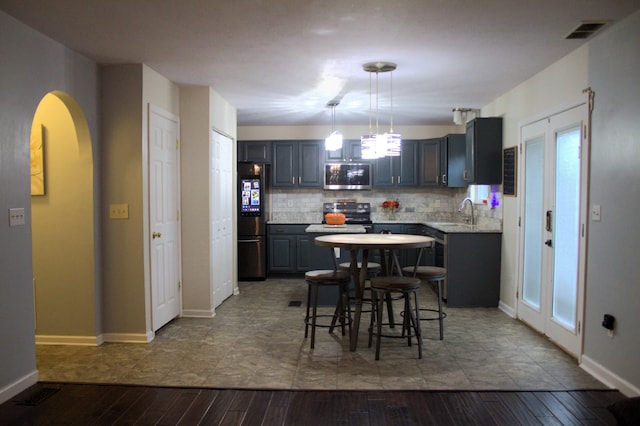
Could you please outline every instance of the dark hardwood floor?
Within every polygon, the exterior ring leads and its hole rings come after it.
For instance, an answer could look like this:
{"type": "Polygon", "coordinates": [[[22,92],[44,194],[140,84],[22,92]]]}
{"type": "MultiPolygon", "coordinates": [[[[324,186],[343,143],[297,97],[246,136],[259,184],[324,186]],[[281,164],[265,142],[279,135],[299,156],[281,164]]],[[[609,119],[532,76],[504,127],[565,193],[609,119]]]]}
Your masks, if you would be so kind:
{"type": "Polygon", "coordinates": [[[602,390],[509,392],[501,391],[309,391],[251,390],[75,384],[38,383],[0,406],[0,425],[42,425],[47,424],[108,425],[120,424],[159,425],[326,425],[504,425],[615,425],[615,420],[606,406],[625,397],[617,391],[602,390]]]}

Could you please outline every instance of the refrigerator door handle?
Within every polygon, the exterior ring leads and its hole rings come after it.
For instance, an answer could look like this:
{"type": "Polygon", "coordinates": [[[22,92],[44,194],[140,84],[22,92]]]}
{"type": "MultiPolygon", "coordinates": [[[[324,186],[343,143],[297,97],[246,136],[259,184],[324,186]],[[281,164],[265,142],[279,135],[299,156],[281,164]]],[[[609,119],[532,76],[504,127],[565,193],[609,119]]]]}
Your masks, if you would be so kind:
{"type": "Polygon", "coordinates": [[[239,239],[238,242],[241,243],[253,243],[260,242],[260,240],[258,239],[239,239]]]}

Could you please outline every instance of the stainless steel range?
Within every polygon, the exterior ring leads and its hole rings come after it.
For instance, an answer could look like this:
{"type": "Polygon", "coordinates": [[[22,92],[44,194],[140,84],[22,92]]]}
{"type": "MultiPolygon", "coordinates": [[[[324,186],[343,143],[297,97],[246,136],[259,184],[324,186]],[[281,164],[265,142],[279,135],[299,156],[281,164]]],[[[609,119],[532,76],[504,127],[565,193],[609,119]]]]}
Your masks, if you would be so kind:
{"type": "Polygon", "coordinates": [[[326,213],[343,213],[345,216],[345,224],[354,224],[363,225],[368,233],[372,232],[371,207],[370,203],[362,202],[358,202],[355,200],[340,200],[336,202],[323,203],[323,225],[325,222],[324,217],[326,213]]]}

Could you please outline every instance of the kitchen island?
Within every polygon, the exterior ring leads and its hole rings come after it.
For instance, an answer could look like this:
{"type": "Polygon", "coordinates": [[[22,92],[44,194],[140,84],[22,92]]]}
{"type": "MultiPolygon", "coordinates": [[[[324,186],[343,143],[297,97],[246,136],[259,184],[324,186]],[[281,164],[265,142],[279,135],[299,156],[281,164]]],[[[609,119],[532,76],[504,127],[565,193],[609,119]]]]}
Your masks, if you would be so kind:
{"type": "MultiPolygon", "coordinates": [[[[373,228],[374,234],[386,229],[393,233],[423,235],[435,238],[436,246],[424,248],[421,264],[447,267],[448,273],[444,288],[444,297],[448,307],[495,307],[499,305],[502,230],[499,225],[484,224],[474,225],[457,222],[419,221],[375,221],[373,228]]],[[[315,246],[314,237],[322,235],[344,233],[363,233],[366,229],[360,225],[351,225],[330,227],[322,224],[269,222],[268,227],[270,274],[302,274],[311,269],[333,269],[333,262],[329,248],[315,246]]],[[[402,266],[415,265],[415,250],[400,250],[399,258],[402,266]]],[[[337,247],[334,253],[337,264],[351,261],[349,253],[337,247]]],[[[380,262],[374,252],[372,261],[380,262]]]]}

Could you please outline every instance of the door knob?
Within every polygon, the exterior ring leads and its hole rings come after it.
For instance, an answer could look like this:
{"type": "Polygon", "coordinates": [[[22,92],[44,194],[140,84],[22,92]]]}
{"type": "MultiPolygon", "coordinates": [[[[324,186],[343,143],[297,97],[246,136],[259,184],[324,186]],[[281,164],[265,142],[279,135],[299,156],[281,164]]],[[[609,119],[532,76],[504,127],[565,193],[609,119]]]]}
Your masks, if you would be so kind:
{"type": "Polygon", "coordinates": [[[163,235],[159,232],[153,232],[152,234],[152,238],[155,239],[155,238],[159,238],[163,235]]]}
{"type": "Polygon", "coordinates": [[[545,241],[545,245],[549,246],[547,247],[552,247],[552,240],[550,239],[545,241]]]}

